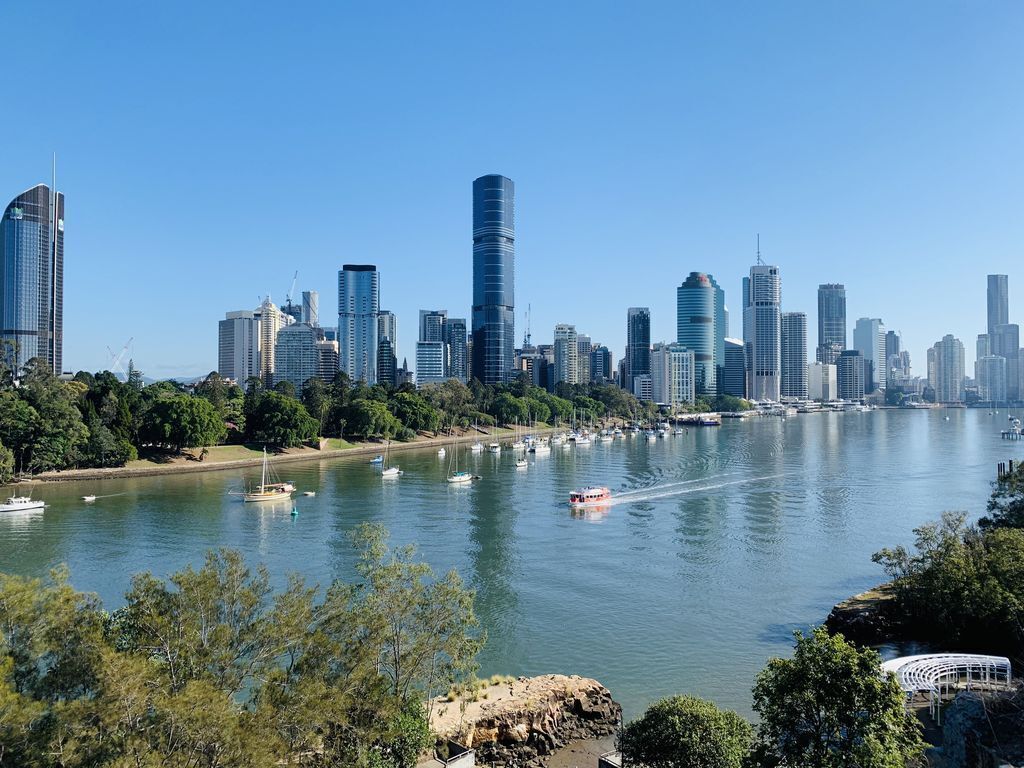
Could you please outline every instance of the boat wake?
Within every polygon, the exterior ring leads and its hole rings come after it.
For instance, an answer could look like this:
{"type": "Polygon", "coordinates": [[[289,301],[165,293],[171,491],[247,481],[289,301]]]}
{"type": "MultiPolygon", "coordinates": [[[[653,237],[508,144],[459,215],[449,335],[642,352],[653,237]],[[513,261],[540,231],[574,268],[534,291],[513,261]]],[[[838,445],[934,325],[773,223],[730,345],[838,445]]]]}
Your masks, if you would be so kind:
{"type": "Polygon", "coordinates": [[[608,500],[607,505],[613,505],[643,502],[685,494],[696,493],[719,489],[725,487],[766,481],[783,477],[788,473],[780,473],[771,475],[744,478],[730,481],[700,485],[694,485],[707,482],[708,478],[698,479],[667,484],[646,489],[619,493],[608,500]]]}

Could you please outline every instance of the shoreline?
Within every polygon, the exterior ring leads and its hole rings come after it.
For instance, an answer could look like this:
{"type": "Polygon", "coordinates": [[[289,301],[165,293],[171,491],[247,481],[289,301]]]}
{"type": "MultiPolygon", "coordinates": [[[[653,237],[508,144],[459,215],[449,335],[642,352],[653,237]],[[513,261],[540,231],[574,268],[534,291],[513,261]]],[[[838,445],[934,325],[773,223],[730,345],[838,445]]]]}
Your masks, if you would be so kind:
{"type": "MultiPolygon", "coordinates": [[[[76,469],[48,472],[23,480],[14,480],[7,485],[37,484],[131,478],[229,470],[260,466],[263,460],[261,456],[257,457],[216,462],[191,461],[187,460],[149,467],[119,467],[76,469]]],[[[268,464],[282,464],[378,454],[384,450],[384,442],[376,443],[361,443],[345,448],[324,450],[312,448],[301,448],[298,453],[268,454],[268,464]]],[[[511,429],[495,428],[492,433],[479,428],[477,432],[470,432],[457,437],[449,436],[427,437],[405,442],[391,442],[391,451],[395,452],[434,447],[447,447],[453,444],[460,445],[486,439],[502,440],[515,437],[511,429]]],[[[546,435],[567,431],[561,427],[545,427],[529,431],[531,435],[546,435]]]]}

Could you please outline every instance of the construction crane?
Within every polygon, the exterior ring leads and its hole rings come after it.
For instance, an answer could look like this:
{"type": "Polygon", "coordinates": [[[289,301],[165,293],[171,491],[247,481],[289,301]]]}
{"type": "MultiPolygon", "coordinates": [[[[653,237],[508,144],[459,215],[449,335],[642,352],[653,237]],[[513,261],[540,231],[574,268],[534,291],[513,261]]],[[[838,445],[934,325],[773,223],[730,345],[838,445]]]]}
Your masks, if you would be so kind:
{"type": "Polygon", "coordinates": [[[117,375],[119,374],[121,379],[126,381],[128,377],[127,371],[123,367],[122,362],[127,354],[134,337],[131,337],[124,345],[116,354],[108,345],[107,348],[110,358],[111,371],[117,375]]]}
{"type": "Polygon", "coordinates": [[[286,305],[287,309],[285,310],[286,314],[292,315],[293,297],[297,282],[299,272],[296,270],[293,277],[293,281],[287,295],[287,301],[286,305]]]}

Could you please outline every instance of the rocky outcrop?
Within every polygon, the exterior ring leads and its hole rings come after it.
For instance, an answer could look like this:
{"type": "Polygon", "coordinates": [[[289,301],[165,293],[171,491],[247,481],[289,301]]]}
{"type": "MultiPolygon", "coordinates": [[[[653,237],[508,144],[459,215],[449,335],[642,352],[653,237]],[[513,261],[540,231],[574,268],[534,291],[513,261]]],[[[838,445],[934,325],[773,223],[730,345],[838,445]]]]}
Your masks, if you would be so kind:
{"type": "Polygon", "coordinates": [[[434,731],[442,738],[451,739],[476,750],[477,765],[533,768],[545,765],[545,759],[555,750],[573,741],[608,736],[617,730],[621,722],[621,706],[614,701],[609,690],[595,680],[576,676],[549,675],[504,682],[477,690],[472,701],[435,700],[431,722],[434,731]]]}
{"type": "Polygon", "coordinates": [[[849,641],[864,645],[876,645],[901,638],[902,632],[893,613],[894,597],[892,584],[885,584],[846,600],[834,607],[825,622],[825,626],[828,631],[835,634],[841,634],[849,641]]]}
{"type": "Polygon", "coordinates": [[[941,763],[945,768],[1000,768],[1024,765],[1024,692],[1019,688],[1013,691],[981,693],[973,691],[961,691],[944,711],[941,763]]]}

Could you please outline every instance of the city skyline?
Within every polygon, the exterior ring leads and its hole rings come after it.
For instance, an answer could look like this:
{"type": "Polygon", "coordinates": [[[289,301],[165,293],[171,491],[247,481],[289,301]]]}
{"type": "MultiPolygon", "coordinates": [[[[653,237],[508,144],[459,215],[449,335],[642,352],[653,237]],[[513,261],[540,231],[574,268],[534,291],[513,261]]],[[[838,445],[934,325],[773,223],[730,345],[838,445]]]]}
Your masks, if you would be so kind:
{"type": "MultiPolygon", "coordinates": [[[[69,4],[54,15],[23,5],[10,8],[8,55],[27,61],[43,40],[61,55],[38,60],[40,78],[63,82],[61,117],[28,131],[16,124],[0,125],[4,199],[46,178],[51,150],[59,152],[62,191],[70,195],[64,368],[101,370],[130,336],[136,365],[152,377],[202,375],[217,365],[213,345],[191,344],[228,310],[256,307],[267,293],[281,306],[296,268],[301,288],[320,290],[322,323],[336,313],[332,277],[344,262],[375,262],[384,276],[381,301],[409,325],[422,306],[446,306],[452,314],[470,317],[468,181],[485,173],[503,173],[518,183],[516,330],[529,303],[535,330],[570,320],[620,357],[625,343],[621,308],[650,306],[654,341],[675,339],[674,289],[691,270],[714,273],[732,310],[729,337],[740,337],[739,283],[753,259],[757,231],[767,260],[784,270],[785,310],[813,314],[817,284],[836,281],[847,286],[849,318],[880,317],[901,333],[919,374],[926,349],[946,332],[973,341],[985,312],[984,288],[958,291],[965,264],[980,275],[1009,273],[1020,241],[1015,227],[1024,194],[1015,182],[1024,166],[1018,144],[1024,108],[1004,95],[1020,90],[1016,35],[1024,14],[1019,6],[998,3],[983,14],[911,3],[895,8],[753,7],[742,25],[728,9],[657,7],[625,29],[618,11],[600,7],[583,19],[565,9],[482,9],[429,24],[430,10],[414,8],[396,28],[381,10],[317,9],[316,29],[255,10],[243,19],[224,9],[186,4],[158,11],[149,36],[134,35],[138,13],[98,13],[69,4]],[[497,61],[487,79],[476,68],[499,13],[509,44],[532,55],[497,61]],[[467,108],[498,79],[510,108],[504,121],[467,108]],[[280,191],[304,189],[303,217],[317,225],[297,228],[280,191]],[[195,306],[171,333],[166,318],[183,295],[195,306]],[[272,66],[254,53],[261,40],[273,40],[283,55],[272,66]],[[411,176],[425,184],[419,195],[394,195],[411,176]],[[177,39],[193,40],[193,57],[181,63],[177,39]],[[906,37],[927,18],[927,42],[906,37]],[[100,301],[116,278],[121,300],[100,301]],[[272,110],[265,100],[268,87],[282,99],[272,110]],[[157,93],[189,94],[187,99],[156,99],[157,93]],[[689,30],[680,45],[669,29],[689,30]],[[228,45],[232,67],[219,66],[228,45]],[[603,310],[611,292],[616,311],[603,310]],[[962,104],[953,116],[943,104],[962,104]],[[818,61],[813,78],[804,64],[818,61]]],[[[52,109],[44,92],[25,91],[21,108],[41,115],[52,109]]],[[[397,359],[414,358],[415,334],[400,337],[397,359]]],[[[976,351],[967,343],[968,372],[976,351]]]]}

